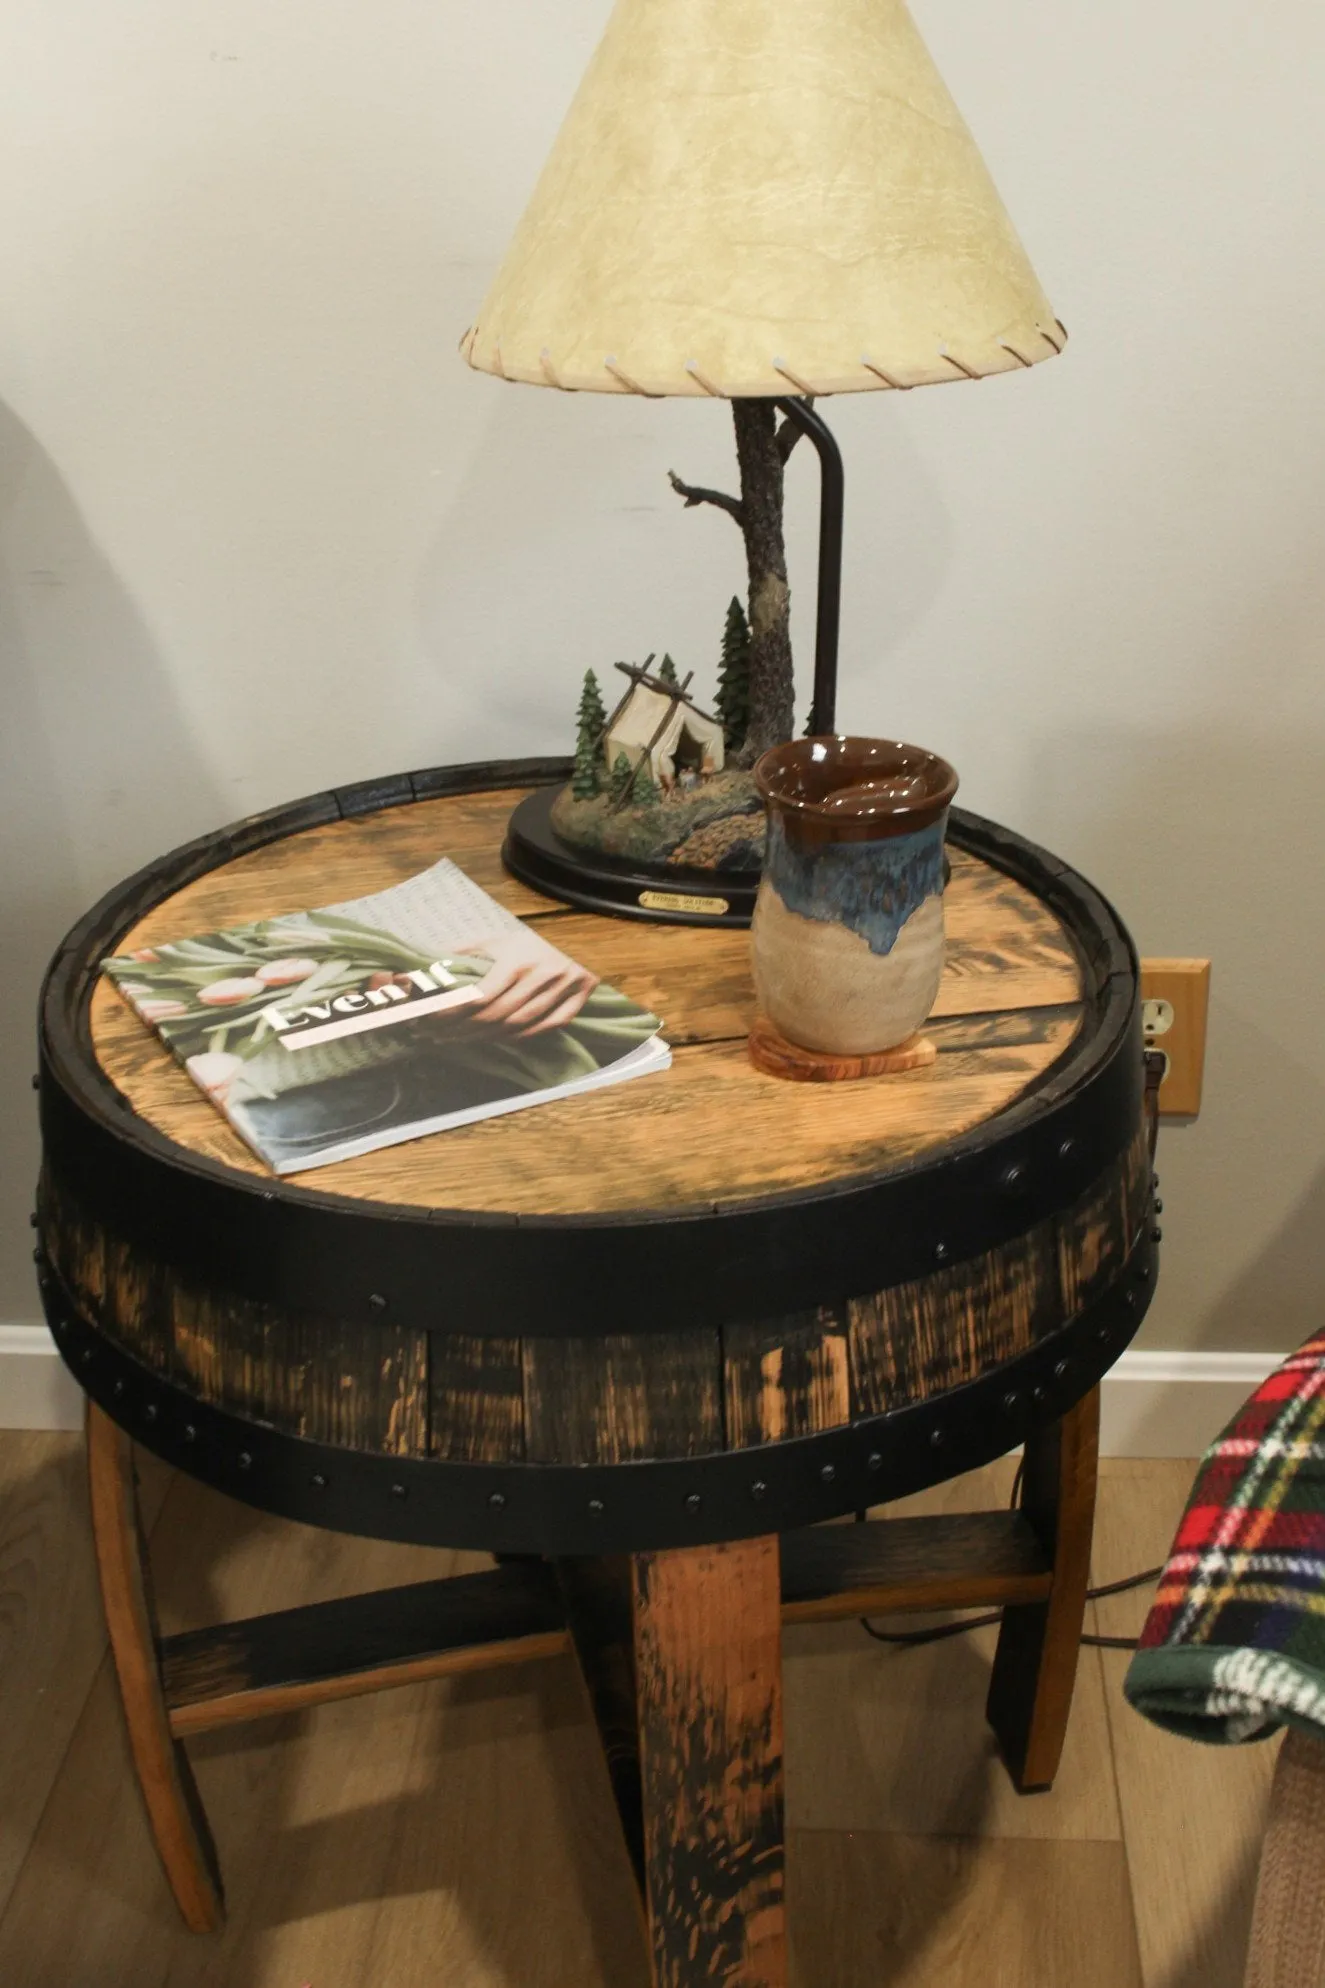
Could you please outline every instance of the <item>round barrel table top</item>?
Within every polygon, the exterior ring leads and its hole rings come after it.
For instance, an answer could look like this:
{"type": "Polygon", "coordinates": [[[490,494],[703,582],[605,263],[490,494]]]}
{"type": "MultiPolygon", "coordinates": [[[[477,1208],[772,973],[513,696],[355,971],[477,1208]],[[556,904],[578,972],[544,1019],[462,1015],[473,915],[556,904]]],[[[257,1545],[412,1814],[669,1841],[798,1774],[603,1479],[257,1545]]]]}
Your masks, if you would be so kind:
{"type": "MultiPolygon", "coordinates": [[[[403,1143],[282,1181],[282,1194],[314,1189],[369,1202],[520,1217],[680,1211],[870,1178],[995,1117],[1058,1061],[1083,1025],[1083,967],[1065,923],[1031,889],[959,847],[951,851],[952,877],[944,898],[948,958],[928,1031],[941,1054],[931,1070],[854,1083],[808,1086],[761,1075],[750,1063],[745,1040],[755,1013],[748,933],[574,913],[506,875],[499,854],[507,817],[525,789],[501,789],[413,803],[304,830],[225,862],[171,893],[127,929],[119,948],[127,951],[387,889],[447,856],[516,916],[530,920],[557,947],[663,1019],[673,1065],[653,1077],[403,1143]]],[[[138,1116],[179,1148],[243,1173],[270,1174],[104,978],[91,994],[91,1034],[97,1065],[138,1116]]]]}

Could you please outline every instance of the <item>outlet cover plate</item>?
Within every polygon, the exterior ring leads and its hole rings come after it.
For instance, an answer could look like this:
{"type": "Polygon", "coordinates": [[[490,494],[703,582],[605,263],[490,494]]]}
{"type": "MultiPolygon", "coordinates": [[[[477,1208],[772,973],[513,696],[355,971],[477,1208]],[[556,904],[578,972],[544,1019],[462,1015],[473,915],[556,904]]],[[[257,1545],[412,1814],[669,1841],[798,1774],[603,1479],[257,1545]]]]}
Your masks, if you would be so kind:
{"type": "Polygon", "coordinates": [[[1205,1057],[1211,961],[1197,958],[1142,958],[1141,984],[1145,1013],[1147,1046],[1163,1051],[1169,1060],[1159,1091],[1159,1107],[1161,1114],[1189,1118],[1197,1116],[1201,1103],[1205,1057]]]}

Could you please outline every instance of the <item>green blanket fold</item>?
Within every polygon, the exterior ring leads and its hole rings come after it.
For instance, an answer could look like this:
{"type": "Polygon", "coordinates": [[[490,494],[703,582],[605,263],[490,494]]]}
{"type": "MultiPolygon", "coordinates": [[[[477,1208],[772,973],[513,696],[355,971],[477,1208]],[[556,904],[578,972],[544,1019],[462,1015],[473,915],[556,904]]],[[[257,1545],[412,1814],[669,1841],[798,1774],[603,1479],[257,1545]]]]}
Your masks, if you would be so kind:
{"type": "Polygon", "coordinates": [[[1135,1709],[1169,1731],[1212,1743],[1237,1743],[1267,1736],[1286,1724],[1325,1734],[1325,1338],[1322,1332],[1281,1365],[1241,1410],[1203,1459],[1124,1689],[1135,1709]]]}

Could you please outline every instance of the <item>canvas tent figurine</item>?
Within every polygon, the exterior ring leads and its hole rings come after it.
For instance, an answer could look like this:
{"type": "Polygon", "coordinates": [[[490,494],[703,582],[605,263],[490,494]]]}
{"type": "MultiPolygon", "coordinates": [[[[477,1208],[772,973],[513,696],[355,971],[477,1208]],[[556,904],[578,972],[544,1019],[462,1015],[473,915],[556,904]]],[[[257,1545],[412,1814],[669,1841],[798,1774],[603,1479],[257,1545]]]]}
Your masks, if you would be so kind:
{"type": "Polygon", "coordinates": [[[631,685],[605,728],[605,759],[612,768],[624,756],[635,775],[644,774],[652,785],[667,794],[695,781],[697,775],[712,779],[724,765],[724,736],[721,721],[703,712],[686,694],[688,683],[670,682],[640,667],[620,665],[631,685]]]}
{"type": "MultiPolygon", "coordinates": [[[[471,367],[514,381],[571,391],[726,399],[732,403],[739,482],[732,492],[672,480],[685,503],[724,510],[740,529],[746,558],[748,653],[742,730],[723,713],[724,765],[705,827],[756,810],[749,768],[759,753],[792,737],[797,724],[781,499],[788,456],[802,433],[819,449],[823,488],[812,730],[833,730],[841,537],[842,462],[814,402],[831,394],[961,381],[1028,368],[1061,350],[1066,335],[1040,287],[978,151],[901,0],[619,0],[491,289],[461,347],[471,367]]],[[[604,834],[601,798],[535,796],[514,815],[505,856],[518,875],[569,901],[627,912],[746,923],[757,883],[758,840],[730,830],[696,845],[694,822],[668,813],[681,788],[662,792],[641,801],[633,789],[604,834]],[[623,833],[631,807],[653,818],[623,833]]],[[[714,693],[698,684],[696,709],[711,710],[714,693]]]]}
{"type": "Polygon", "coordinates": [[[705,711],[690,693],[691,675],[679,679],[669,656],[654,669],[652,656],[642,665],[617,663],[627,688],[609,717],[604,714],[595,674],[587,671],[580,704],[573,778],[553,799],[548,817],[555,832],[571,845],[626,866],[655,862],[663,852],[672,882],[680,869],[759,871],[763,840],[763,809],[746,769],[728,764],[729,739],[722,715],[705,711]]]}

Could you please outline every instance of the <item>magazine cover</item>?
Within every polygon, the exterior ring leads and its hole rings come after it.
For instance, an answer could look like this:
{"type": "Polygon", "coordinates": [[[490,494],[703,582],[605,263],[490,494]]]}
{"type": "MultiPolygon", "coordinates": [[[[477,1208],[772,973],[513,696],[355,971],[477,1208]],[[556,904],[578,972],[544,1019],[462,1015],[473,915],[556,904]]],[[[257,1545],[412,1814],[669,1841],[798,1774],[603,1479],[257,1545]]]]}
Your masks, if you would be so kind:
{"type": "Polygon", "coordinates": [[[102,962],[104,970],[256,1153],[279,1174],[308,1169],[447,1128],[663,1069],[671,1062],[659,1019],[604,984],[495,902],[447,858],[413,879],[370,897],[147,948],[102,962]]]}

